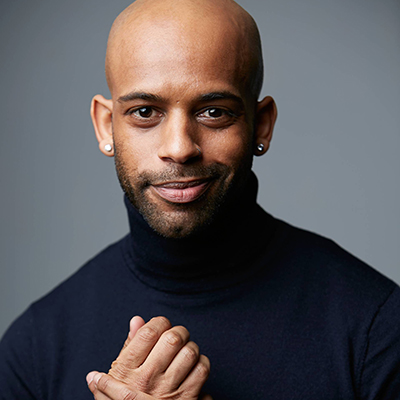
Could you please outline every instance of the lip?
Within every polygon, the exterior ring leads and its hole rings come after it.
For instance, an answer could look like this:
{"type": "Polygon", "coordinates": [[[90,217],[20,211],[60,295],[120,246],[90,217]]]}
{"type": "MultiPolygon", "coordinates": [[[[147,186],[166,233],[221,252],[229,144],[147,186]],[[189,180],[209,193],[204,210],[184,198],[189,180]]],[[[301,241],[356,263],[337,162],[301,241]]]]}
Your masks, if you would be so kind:
{"type": "Polygon", "coordinates": [[[162,198],[167,201],[173,203],[189,203],[194,201],[201,197],[205,192],[208,188],[210,184],[210,180],[206,180],[201,180],[179,181],[170,182],[166,182],[158,185],[152,185],[153,190],[162,198]]]}

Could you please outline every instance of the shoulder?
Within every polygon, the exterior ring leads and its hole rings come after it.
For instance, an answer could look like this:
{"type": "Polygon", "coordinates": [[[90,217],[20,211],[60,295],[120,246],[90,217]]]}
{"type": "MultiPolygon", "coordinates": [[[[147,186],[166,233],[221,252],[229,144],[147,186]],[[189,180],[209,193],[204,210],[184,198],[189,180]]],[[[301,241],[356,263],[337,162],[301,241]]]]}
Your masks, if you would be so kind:
{"type": "Polygon", "coordinates": [[[42,314],[48,316],[50,312],[61,315],[71,309],[75,311],[94,301],[99,296],[103,297],[108,295],[107,291],[112,291],[115,285],[118,285],[119,281],[126,279],[127,269],[125,266],[125,260],[124,247],[128,236],[110,245],[89,260],[74,273],[69,277],[58,285],[48,293],[30,305],[27,311],[17,321],[33,320],[42,314]]]}
{"type": "Polygon", "coordinates": [[[48,293],[30,305],[27,311],[21,315],[8,330],[25,331],[28,324],[36,335],[46,337],[51,341],[51,334],[63,336],[63,329],[67,332],[79,325],[85,326],[87,322],[93,320],[93,309],[99,308],[108,303],[112,303],[117,296],[118,291],[133,277],[126,265],[124,248],[127,237],[124,238],[106,248],[87,262],[72,275],[48,293]]]}
{"type": "Polygon", "coordinates": [[[311,232],[294,227],[280,220],[276,220],[274,233],[265,253],[264,262],[271,267],[265,270],[272,270],[268,274],[273,276],[274,284],[280,292],[298,308],[302,308],[304,312],[318,317],[322,324],[332,321],[351,330],[358,324],[362,324],[364,333],[370,325],[374,317],[398,287],[393,281],[342,248],[331,240],[311,232]]]}
{"type": "Polygon", "coordinates": [[[312,232],[295,227],[285,222],[278,220],[275,238],[277,255],[282,261],[291,265],[293,269],[305,275],[310,284],[323,285],[327,289],[341,290],[343,295],[347,292],[355,293],[363,297],[367,297],[373,294],[379,297],[386,298],[398,285],[375,269],[341,247],[332,240],[312,232]]]}
{"type": "MultiPolygon", "coordinates": [[[[311,329],[306,332],[314,338],[319,338],[333,347],[332,354],[341,355],[343,359],[349,359],[353,361],[354,386],[360,398],[396,398],[400,390],[400,375],[396,372],[400,364],[400,289],[398,285],[375,269],[348,252],[331,240],[311,232],[295,227],[276,219],[276,229],[271,244],[271,249],[274,268],[274,283],[284,295],[282,296],[292,313],[292,320],[301,320],[301,329],[311,329]]],[[[335,359],[335,355],[331,355],[331,360],[335,359]]]]}
{"type": "Polygon", "coordinates": [[[366,336],[366,340],[364,348],[364,356],[360,368],[360,372],[358,376],[358,385],[360,398],[372,398],[389,399],[397,399],[400,392],[400,376],[399,372],[400,358],[400,288],[396,286],[387,298],[387,300],[380,305],[372,319],[366,336]]]}
{"type": "Polygon", "coordinates": [[[10,398],[44,398],[44,394],[49,388],[46,379],[56,370],[69,366],[74,353],[82,355],[78,364],[74,365],[74,370],[82,369],[83,376],[90,360],[85,354],[96,354],[95,350],[102,346],[99,341],[96,329],[109,319],[110,308],[106,305],[118,303],[115,299],[121,286],[128,282],[131,275],[125,264],[123,252],[125,237],[116,243],[111,245],[90,260],[75,273],[45,296],[35,302],[9,327],[0,343],[0,386],[8,393],[19,394],[10,398]]]}

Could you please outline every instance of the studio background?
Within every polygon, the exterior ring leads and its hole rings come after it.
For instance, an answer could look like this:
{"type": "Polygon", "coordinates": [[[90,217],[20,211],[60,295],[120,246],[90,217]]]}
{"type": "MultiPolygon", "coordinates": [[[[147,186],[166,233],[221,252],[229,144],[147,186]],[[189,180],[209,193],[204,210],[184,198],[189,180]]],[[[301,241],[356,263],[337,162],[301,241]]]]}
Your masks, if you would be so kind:
{"type": "MultiPolygon", "coordinates": [[[[255,161],[254,169],[260,179],[259,202],[271,214],[293,224],[329,237],[399,284],[400,194],[400,4],[398,0],[344,0],[328,1],[306,0],[240,0],[240,4],[254,16],[262,35],[266,74],[262,95],[271,94],[277,102],[279,115],[270,152],[255,161]]],[[[113,161],[99,152],[89,115],[89,107],[92,96],[99,93],[109,96],[104,77],[104,60],[107,36],[113,20],[131,1],[127,0],[71,0],[67,2],[47,0],[0,1],[0,110],[1,132],[0,154],[1,204],[0,335],[29,304],[49,291],[107,245],[123,236],[128,230],[122,195],[114,170],[113,161]]]]}

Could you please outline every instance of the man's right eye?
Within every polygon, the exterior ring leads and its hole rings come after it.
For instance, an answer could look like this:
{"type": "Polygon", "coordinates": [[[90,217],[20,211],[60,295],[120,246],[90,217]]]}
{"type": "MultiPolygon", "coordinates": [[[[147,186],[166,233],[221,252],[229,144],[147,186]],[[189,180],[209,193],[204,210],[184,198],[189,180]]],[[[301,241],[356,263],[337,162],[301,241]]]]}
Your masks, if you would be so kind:
{"type": "Polygon", "coordinates": [[[130,123],[136,126],[143,128],[149,128],[154,126],[158,124],[162,119],[163,113],[151,106],[141,106],[135,107],[130,109],[125,113],[129,118],[130,123]]]}
{"type": "Polygon", "coordinates": [[[135,109],[129,110],[129,114],[141,118],[150,118],[152,115],[154,111],[152,107],[145,106],[147,107],[141,107],[137,109],[135,109]]]}

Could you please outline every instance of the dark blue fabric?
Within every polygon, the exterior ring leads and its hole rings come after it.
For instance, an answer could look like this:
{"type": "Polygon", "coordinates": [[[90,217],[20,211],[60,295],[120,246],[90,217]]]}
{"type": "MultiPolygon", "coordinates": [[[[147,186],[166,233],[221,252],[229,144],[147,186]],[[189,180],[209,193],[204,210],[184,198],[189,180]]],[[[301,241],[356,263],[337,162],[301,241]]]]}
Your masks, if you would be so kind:
{"type": "Polygon", "coordinates": [[[400,399],[400,290],[397,285],[343,250],[331,241],[274,219],[257,206],[244,208],[241,212],[227,208],[226,214],[212,229],[218,234],[200,235],[195,240],[182,242],[160,238],[154,233],[131,206],[127,203],[132,233],[102,252],[48,295],[32,305],[9,329],[0,343],[0,399],[39,399],[76,400],[93,398],[84,381],[86,374],[93,369],[107,371],[119,352],[127,335],[130,317],[140,315],[146,320],[159,314],[168,317],[172,323],[186,326],[204,354],[211,359],[211,376],[204,389],[217,400],[278,399],[336,400],[341,399],[400,399]]]}

